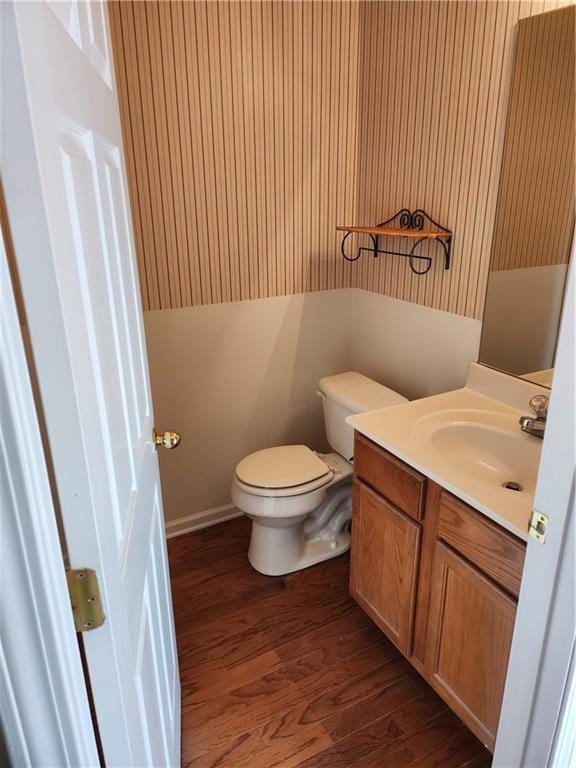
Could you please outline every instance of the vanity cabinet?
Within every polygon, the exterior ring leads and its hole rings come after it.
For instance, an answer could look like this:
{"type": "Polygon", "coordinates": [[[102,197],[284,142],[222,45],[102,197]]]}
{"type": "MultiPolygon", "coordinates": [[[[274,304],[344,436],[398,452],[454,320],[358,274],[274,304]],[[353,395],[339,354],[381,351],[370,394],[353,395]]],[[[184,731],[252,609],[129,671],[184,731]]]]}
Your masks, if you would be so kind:
{"type": "Polygon", "coordinates": [[[494,746],[509,656],[526,544],[357,432],[355,450],[350,586],[351,594],[365,611],[470,728],[491,750],[494,746]]]}
{"type": "Polygon", "coordinates": [[[440,541],[435,547],[427,646],[426,675],[435,688],[452,708],[488,746],[493,747],[497,728],[516,611],[516,602],[500,588],[467,561],[440,541]]]}
{"type": "Polygon", "coordinates": [[[361,481],[357,481],[354,488],[354,533],[352,537],[352,547],[350,585],[351,594],[394,644],[406,655],[410,656],[415,605],[421,531],[421,527],[361,481]]]}

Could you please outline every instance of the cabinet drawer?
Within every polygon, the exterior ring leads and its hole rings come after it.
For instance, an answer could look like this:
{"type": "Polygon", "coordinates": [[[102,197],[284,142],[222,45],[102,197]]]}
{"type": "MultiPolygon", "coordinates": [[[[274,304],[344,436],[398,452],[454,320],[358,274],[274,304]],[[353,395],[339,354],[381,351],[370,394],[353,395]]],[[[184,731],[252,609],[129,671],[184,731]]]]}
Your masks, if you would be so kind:
{"type": "Polygon", "coordinates": [[[442,492],[440,502],[440,512],[437,537],[443,540],[498,584],[514,596],[518,596],[522,575],[526,546],[523,542],[446,492],[442,492]]]}
{"type": "Polygon", "coordinates": [[[416,520],[422,520],[424,512],[425,488],[426,478],[422,475],[361,435],[356,432],[354,462],[354,470],[356,477],[362,480],[391,502],[398,508],[416,520]]]}

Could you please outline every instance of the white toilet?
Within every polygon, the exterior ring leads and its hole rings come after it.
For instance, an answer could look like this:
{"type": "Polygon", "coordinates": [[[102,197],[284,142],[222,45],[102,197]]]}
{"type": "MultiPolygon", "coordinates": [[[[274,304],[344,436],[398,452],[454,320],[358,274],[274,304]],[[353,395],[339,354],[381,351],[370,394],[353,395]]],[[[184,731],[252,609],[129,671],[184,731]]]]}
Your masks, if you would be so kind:
{"type": "Polygon", "coordinates": [[[242,459],[236,468],[232,486],[232,499],[236,507],[252,519],[252,529],[248,555],[250,563],[259,572],[268,575],[282,575],[299,570],[346,552],[350,545],[349,525],[352,508],[352,466],[354,437],[352,428],[344,421],[348,415],[406,403],[406,398],[357,372],[347,372],[320,379],[319,386],[328,443],[335,453],[319,454],[303,445],[281,446],[258,451],[242,459]]]}

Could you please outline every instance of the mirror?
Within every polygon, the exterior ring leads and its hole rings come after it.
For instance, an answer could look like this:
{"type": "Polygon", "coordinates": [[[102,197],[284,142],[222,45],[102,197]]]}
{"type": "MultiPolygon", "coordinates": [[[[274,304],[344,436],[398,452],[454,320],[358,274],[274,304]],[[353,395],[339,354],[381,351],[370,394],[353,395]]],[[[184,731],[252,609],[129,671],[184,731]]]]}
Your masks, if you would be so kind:
{"type": "Polygon", "coordinates": [[[574,76],[575,68],[575,6],[568,7],[521,20],[518,24],[516,50],[507,122],[480,350],[479,362],[550,387],[552,379],[555,348],[574,226],[575,186],[574,150],[575,126],[574,76]]]}

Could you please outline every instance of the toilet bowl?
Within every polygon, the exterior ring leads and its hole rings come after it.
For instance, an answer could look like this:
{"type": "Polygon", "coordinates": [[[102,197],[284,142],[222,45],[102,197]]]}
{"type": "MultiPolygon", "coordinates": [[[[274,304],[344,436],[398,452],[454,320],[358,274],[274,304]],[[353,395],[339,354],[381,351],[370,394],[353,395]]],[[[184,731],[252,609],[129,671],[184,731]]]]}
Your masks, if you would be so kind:
{"type": "Polygon", "coordinates": [[[323,378],[319,383],[319,394],[322,400],[328,442],[334,452],[323,454],[315,452],[303,445],[280,446],[255,452],[241,460],[235,470],[231,492],[233,504],[253,521],[248,555],[249,561],[256,570],[267,575],[282,575],[302,569],[347,552],[351,543],[349,530],[352,511],[352,480],[353,430],[345,421],[347,415],[402,404],[407,398],[358,373],[348,372],[323,378]]]}

